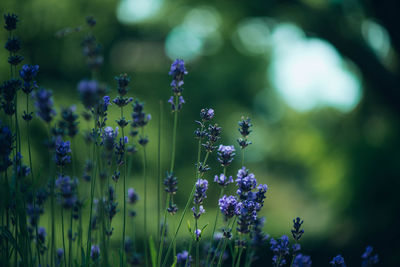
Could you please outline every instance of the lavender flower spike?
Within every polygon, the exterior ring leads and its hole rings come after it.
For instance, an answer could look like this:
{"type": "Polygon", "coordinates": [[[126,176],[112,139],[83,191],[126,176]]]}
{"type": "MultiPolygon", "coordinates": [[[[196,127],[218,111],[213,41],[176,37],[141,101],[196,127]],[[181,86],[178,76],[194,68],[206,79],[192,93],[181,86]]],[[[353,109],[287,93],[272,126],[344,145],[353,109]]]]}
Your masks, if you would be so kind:
{"type": "Polygon", "coordinates": [[[224,195],[220,200],[219,198],[219,205],[221,213],[225,216],[226,220],[227,219],[231,218],[238,214],[237,203],[238,205],[237,199],[233,196],[228,196],[224,195]]]}
{"type": "Polygon", "coordinates": [[[227,176],[222,173],[218,176],[219,175],[215,175],[214,182],[218,183],[221,186],[226,187],[229,183],[233,183],[233,179],[232,176],[227,177],[227,176]]]}
{"type": "Polygon", "coordinates": [[[138,199],[139,198],[138,195],[133,188],[129,188],[128,191],[128,202],[131,204],[137,203],[136,202],[138,199]]]}
{"type": "Polygon", "coordinates": [[[62,167],[71,162],[71,157],[69,154],[71,153],[70,142],[71,141],[65,141],[65,142],[60,138],[62,137],[58,137],[56,140],[55,147],[55,159],[56,165],[62,167]]]}
{"type": "Polygon", "coordinates": [[[333,261],[330,261],[330,265],[334,267],[346,267],[346,265],[343,257],[340,254],[336,256],[331,260],[333,261]]]}
{"type": "Polygon", "coordinates": [[[234,146],[230,145],[226,146],[222,145],[220,145],[217,152],[218,157],[217,158],[223,167],[228,167],[233,160],[235,155],[235,150],[234,146]]]}
{"type": "Polygon", "coordinates": [[[56,114],[55,110],[53,109],[53,105],[52,92],[53,91],[42,88],[32,94],[35,101],[35,105],[37,112],[37,116],[44,120],[46,123],[50,123],[53,118],[56,114]]]}
{"type": "Polygon", "coordinates": [[[289,253],[289,240],[287,236],[283,235],[280,239],[276,240],[272,237],[270,241],[271,246],[270,248],[274,255],[272,261],[275,266],[284,266],[286,263],[285,255],[286,257],[289,253]]]}
{"type": "Polygon", "coordinates": [[[180,267],[186,266],[190,266],[191,260],[192,262],[192,258],[189,254],[188,251],[185,250],[180,253],[177,254],[177,262],[178,266],[182,266],[180,267]]]}
{"type": "Polygon", "coordinates": [[[243,167],[238,171],[237,175],[237,179],[235,181],[237,184],[238,188],[237,193],[242,200],[248,199],[252,194],[251,190],[253,190],[256,186],[257,182],[255,178],[254,174],[250,173],[249,172],[245,167],[243,167]]]}
{"type": "Polygon", "coordinates": [[[207,196],[206,197],[206,192],[208,188],[208,181],[204,179],[198,179],[198,180],[195,185],[196,189],[195,190],[194,199],[194,203],[198,205],[203,203],[203,201],[207,196]]]}
{"type": "Polygon", "coordinates": [[[311,257],[306,255],[304,255],[300,253],[295,258],[293,262],[293,267],[311,267],[312,265],[311,257]]]}
{"type": "Polygon", "coordinates": [[[93,260],[97,260],[100,256],[100,249],[98,245],[92,245],[91,250],[90,256],[93,260]]]}

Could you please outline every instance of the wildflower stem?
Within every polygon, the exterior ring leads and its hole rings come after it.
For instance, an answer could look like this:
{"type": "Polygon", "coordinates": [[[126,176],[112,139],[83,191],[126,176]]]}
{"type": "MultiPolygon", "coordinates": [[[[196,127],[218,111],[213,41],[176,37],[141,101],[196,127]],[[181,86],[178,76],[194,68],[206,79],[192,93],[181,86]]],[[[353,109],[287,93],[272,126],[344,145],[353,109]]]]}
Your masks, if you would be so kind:
{"type": "MultiPolygon", "coordinates": [[[[167,218],[167,208],[164,209],[163,223],[161,231],[161,235],[159,247],[157,259],[157,266],[160,266],[161,262],[162,253],[164,245],[165,239],[166,222],[167,218]]],[[[166,204],[167,203],[169,203],[170,199],[170,194],[167,194],[166,204]]]]}
{"type": "MultiPolygon", "coordinates": [[[[127,168],[126,157],[126,153],[125,151],[124,158],[124,166],[123,185],[123,199],[124,203],[123,210],[123,228],[122,235],[121,254],[121,262],[120,266],[124,266],[123,260],[124,256],[125,233],[126,229],[126,180],[127,168]]],[[[122,135],[123,145],[125,149],[125,140],[124,127],[120,127],[122,128],[122,135]]],[[[123,113],[123,108],[121,105],[121,119],[124,118],[123,113]]]]}
{"type": "Polygon", "coordinates": [[[243,246],[241,246],[239,250],[238,258],[236,262],[236,265],[234,266],[239,267],[240,265],[241,257],[243,250],[243,246]]]}
{"type": "Polygon", "coordinates": [[[70,228],[68,234],[69,242],[68,259],[69,257],[68,266],[70,267],[71,265],[72,258],[71,255],[72,250],[72,246],[73,230],[72,232],[73,226],[73,210],[71,207],[70,218],[70,228]]]}
{"type": "MultiPolygon", "coordinates": [[[[171,160],[170,173],[172,173],[174,169],[175,158],[176,146],[176,137],[178,118],[178,110],[175,110],[174,113],[174,124],[173,128],[172,145],[171,160]]],[[[177,108],[178,104],[178,96],[176,96],[175,105],[177,108]]]]}
{"type": "Polygon", "coordinates": [[[161,164],[161,142],[162,130],[163,110],[163,103],[160,99],[159,104],[159,114],[158,135],[158,141],[157,162],[158,175],[157,192],[157,217],[156,232],[158,236],[158,241],[162,240],[161,239],[161,232],[159,228],[160,219],[161,215],[161,185],[162,181],[161,164]]]}
{"type": "MultiPolygon", "coordinates": [[[[196,186],[195,184],[194,184],[190,195],[184,209],[179,221],[178,226],[175,232],[172,240],[169,246],[164,259],[162,266],[165,266],[170,252],[171,252],[172,247],[176,240],[176,238],[182,224],[183,220],[184,217],[191,202],[192,202],[196,186]]],[[[205,158],[203,162],[204,166],[206,163],[210,152],[207,152],[205,156],[205,158]]],[[[197,170],[197,177],[196,181],[199,177],[199,173],[197,170]]],[[[198,141],[201,142],[201,141],[202,140],[198,141]]]]}
{"type": "MultiPolygon", "coordinates": [[[[189,244],[189,246],[187,258],[185,263],[185,267],[190,266],[188,265],[190,260],[190,255],[192,247],[193,238],[191,238],[189,244]]],[[[196,266],[198,266],[197,264],[196,266]]]]}
{"type": "MultiPolygon", "coordinates": [[[[222,261],[224,252],[226,248],[228,238],[224,237],[226,238],[224,238],[223,247],[220,253],[218,262],[217,267],[220,266],[221,266],[222,261]]],[[[227,229],[233,228],[233,227],[236,221],[236,216],[234,220],[233,220],[231,228],[229,225],[229,221],[227,224],[227,229]]],[[[216,256],[218,251],[216,249],[214,257],[216,256]]],[[[212,261],[213,263],[214,259],[213,257],[212,261]]]]}
{"type": "MultiPolygon", "coordinates": [[[[144,239],[145,259],[145,266],[148,266],[148,253],[147,234],[147,186],[146,171],[147,165],[146,167],[147,162],[146,149],[145,144],[143,147],[143,169],[144,189],[144,233],[145,237],[144,239]]],[[[144,137],[144,127],[142,127],[142,134],[144,137]]]]}
{"type": "Polygon", "coordinates": [[[63,252],[64,258],[64,266],[68,265],[67,264],[66,257],[66,250],[65,241],[64,232],[65,234],[64,229],[64,220],[63,211],[63,207],[61,207],[61,216],[62,232],[62,238],[63,246],[64,254],[63,252]]]}

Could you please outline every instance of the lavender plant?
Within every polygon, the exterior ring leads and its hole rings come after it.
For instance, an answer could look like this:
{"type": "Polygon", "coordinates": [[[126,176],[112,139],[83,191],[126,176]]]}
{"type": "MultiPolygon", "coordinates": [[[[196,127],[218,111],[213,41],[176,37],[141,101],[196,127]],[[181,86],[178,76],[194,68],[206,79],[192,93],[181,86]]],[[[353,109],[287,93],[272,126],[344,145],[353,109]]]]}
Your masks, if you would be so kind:
{"type": "MultiPolygon", "coordinates": [[[[23,65],[18,71],[17,67],[24,58],[17,54],[21,48],[21,42],[14,33],[17,27],[18,15],[6,13],[4,27],[9,35],[4,47],[9,53],[10,77],[0,85],[2,118],[0,122],[0,171],[5,194],[5,203],[1,204],[0,261],[5,266],[166,266],[218,266],[250,266],[256,261],[260,246],[269,246],[272,254],[271,266],[312,266],[311,257],[301,253],[300,241],[304,233],[302,218],[296,217],[290,232],[294,241],[292,245],[287,234],[274,239],[264,232],[265,219],[261,214],[269,187],[256,179],[256,175],[246,168],[244,151],[252,142],[248,139],[253,125],[249,117],[242,117],[238,124],[240,137],[237,141],[238,147],[220,144],[223,129],[217,124],[211,122],[216,118],[214,108],[202,108],[194,135],[198,142],[194,176],[190,178],[193,186],[169,238],[167,233],[168,215],[173,216],[179,212],[175,199],[178,193],[183,196],[185,192],[178,192],[178,178],[175,163],[178,127],[178,116],[185,102],[183,95],[184,78],[188,73],[183,59],[174,60],[170,68],[172,96],[167,101],[171,106],[173,121],[170,155],[170,167],[166,172],[163,182],[166,200],[161,204],[161,152],[162,104],[159,115],[158,178],[147,174],[147,151],[149,140],[146,131],[152,115],[146,113],[144,103],[129,95],[131,78],[126,72],[115,77],[117,96],[111,99],[106,81],[101,81],[99,70],[104,62],[100,45],[92,33],[97,21],[92,17],[87,17],[85,26],[80,26],[77,31],[87,30],[82,43],[83,54],[92,76],[77,82],[77,90],[82,102],[84,120],[94,122],[87,133],[82,131],[76,105],[62,108],[57,114],[52,91],[39,86],[37,80],[39,65],[23,65]],[[30,122],[36,119],[44,123],[48,139],[40,156],[50,153],[47,173],[35,173],[33,168],[30,139],[30,122]],[[157,207],[157,238],[155,243],[148,227],[149,222],[156,218],[149,217],[148,185],[154,181],[158,185],[157,207]],[[136,177],[132,179],[133,159],[137,144],[143,152],[143,191],[127,186],[127,179],[135,185],[136,177]],[[189,245],[184,242],[177,244],[177,237],[187,211],[192,204],[194,228],[189,225],[189,245]],[[85,165],[79,162],[73,143],[75,138],[82,137],[87,144],[85,165]],[[26,123],[27,155],[25,155],[18,121],[19,115],[26,123]],[[241,163],[234,180],[230,173],[237,149],[241,152],[241,163]],[[209,187],[217,187],[220,191],[217,203],[206,201],[209,187]],[[135,219],[136,211],[130,208],[143,200],[143,225],[135,219]],[[203,215],[206,211],[211,214],[214,206],[217,210],[210,233],[203,215]],[[25,93],[26,105],[21,116],[18,104],[18,94],[25,93]],[[120,112],[114,127],[109,119],[109,110],[115,108],[120,112]],[[122,222],[121,237],[113,235],[116,217],[122,222]],[[124,117],[125,107],[132,104],[131,121],[124,117]],[[219,169],[214,171],[209,163],[214,152],[219,169]],[[80,184],[82,178],[90,187],[88,193],[80,184]],[[137,231],[143,233],[141,247],[136,236],[137,231]],[[43,215],[49,216],[50,222],[44,227],[43,215]],[[45,177],[46,182],[42,184],[36,179],[39,175],[45,177]],[[122,214],[119,210],[118,199],[123,199],[122,214]],[[34,117],[31,107],[33,101],[36,113],[34,117]],[[164,213],[161,218],[159,206],[163,206],[164,213]],[[29,166],[24,164],[24,157],[29,159],[29,166]],[[122,190],[118,190],[120,177],[122,181],[122,190]],[[177,246],[187,246],[178,253],[177,246]],[[82,169],[84,174],[78,175],[77,171],[82,169]],[[201,244],[206,244],[204,250],[200,250],[201,244]],[[64,226],[69,220],[69,228],[64,226]]],[[[373,266],[379,262],[378,255],[373,253],[373,248],[368,246],[361,257],[361,266],[373,266]]],[[[346,266],[344,258],[340,254],[328,262],[333,266],[346,266]]],[[[64,30],[61,35],[65,36],[74,31],[64,30]]]]}

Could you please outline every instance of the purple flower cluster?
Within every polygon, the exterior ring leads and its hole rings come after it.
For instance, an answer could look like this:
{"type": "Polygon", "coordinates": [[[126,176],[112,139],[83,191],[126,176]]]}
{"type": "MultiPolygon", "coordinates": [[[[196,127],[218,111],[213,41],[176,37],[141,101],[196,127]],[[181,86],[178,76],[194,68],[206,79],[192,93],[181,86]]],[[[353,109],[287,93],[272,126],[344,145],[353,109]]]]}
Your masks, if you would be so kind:
{"type": "Polygon", "coordinates": [[[56,179],[55,184],[57,190],[58,188],[59,194],[59,199],[63,207],[67,209],[71,208],[75,205],[77,201],[77,197],[76,192],[78,183],[77,179],[72,179],[68,176],[65,176],[61,175],[56,179]]]}
{"type": "Polygon", "coordinates": [[[218,155],[217,160],[220,162],[223,167],[226,167],[230,165],[234,158],[235,154],[235,150],[234,146],[230,145],[226,146],[222,145],[220,145],[218,149],[217,154],[218,155]]]}
{"type": "Polygon", "coordinates": [[[220,175],[215,175],[214,180],[214,182],[218,183],[221,186],[226,187],[229,183],[233,183],[233,179],[232,176],[227,177],[225,174],[221,173],[220,175]]]}
{"type": "Polygon", "coordinates": [[[85,107],[85,108],[89,109],[93,107],[97,104],[99,103],[100,97],[100,90],[98,82],[95,80],[83,80],[79,82],[78,87],[78,91],[81,97],[82,102],[85,107]]]}
{"type": "Polygon", "coordinates": [[[4,28],[8,31],[11,31],[16,29],[16,25],[19,20],[18,21],[18,16],[16,14],[12,14],[8,13],[9,14],[4,14],[4,18],[5,22],[4,28]]]}
{"type": "Polygon", "coordinates": [[[9,127],[4,125],[3,127],[3,124],[0,119],[0,172],[6,171],[8,168],[12,163],[9,157],[12,151],[13,147],[13,136],[11,131],[9,127]]]}
{"type": "Polygon", "coordinates": [[[250,232],[252,226],[255,222],[257,219],[257,211],[259,211],[260,207],[258,203],[251,200],[246,200],[239,202],[237,205],[237,211],[238,215],[237,228],[238,232],[242,234],[246,234],[250,232]]]}
{"type": "Polygon", "coordinates": [[[20,69],[19,74],[21,78],[24,82],[22,89],[22,90],[25,94],[29,94],[31,93],[33,89],[37,88],[37,85],[35,80],[34,79],[37,75],[39,71],[39,65],[29,65],[25,64],[27,65],[23,65],[21,71],[20,69]]]}
{"type": "Polygon", "coordinates": [[[70,145],[70,141],[65,141],[65,142],[60,138],[62,137],[58,137],[56,140],[55,145],[55,161],[57,166],[62,167],[71,162],[71,155],[70,157],[71,150],[70,145]]]}
{"type": "Polygon", "coordinates": [[[302,229],[300,229],[302,224],[303,224],[303,220],[302,220],[298,217],[295,219],[293,219],[293,229],[291,230],[293,237],[296,242],[298,242],[304,233],[304,230],[302,229]]]}
{"type": "Polygon", "coordinates": [[[288,236],[284,235],[279,239],[275,240],[274,238],[271,238],[270,243],[271,247],[270,248],[274,255],[272,259],[274,266],[283,266],[287,263],[285,257],[290,254],[289,253],[289,241],[288,236]]]}
{"type": "Polygon", "coordinates": [[[311,257],[306,255],[304,255],[300,253],[294,258],[292,267],[311,267],[312,265],[311,257]]]}
{"type": "Polygon", "coordinates": [[[128,203],[133,204],[137,202],[138,198],[139,198],[137,193],[136,192],[133,188],[129,188],[128,191],[128,203]]]}
{"type": "Polygon", "coordinates": [[[331,260],[333,261],[330,261],[330,265],[334,267],[346,267],[346,265],[343,257],[340,254],[336,256],[331,260]]]}
{"type": "Polygon", "coordinates": [[[99,259],[100,255],[100,249],[98,245],[92,245],[91,248],[90,256],[92,260],[96,260],[99,259]]]}
{"type": "Polygon", "coordinates": [[[0,86],[0,90],[1,94],[3,100],[1,104],[1,107],[7,115],[12,116],[15,112],[15,99],[17,92],[17,91],[21,86],[21,81],[17,79],[11,79],[6,81],[0,86]]]}
{"type": "Polygon", "coordinates": [[[146,126],[151,119],[151,115],[149,114],[144,113],[144,104],[141,102],[137,100],[135,100],[133,104],[133,108],[132,119],[133,119],[132,123],[132,127],[134,128],[138,128],[146,126]]]}
{"type": "Polygon", "coordinates": [[[234,216],[239,214],[239,211],[237,206],[238,202],[236,198],[233,196],[228,196],[224,195],[223,197],[219,199],[219,207],[221,212],[225,217],[225,219],[228,219],[234,217],[234,216]]]}
{"type": "Polygon", "coordinates": [[[78,121],[77,123],[78,116],[76,113],[76,106],[74,105],[67,108],[62,108],[61,115],[62,118],[65,123],[65,127],[67,131],[67,135],[71,137],[74,137],[78,132],[78,121]]]}
{"type": "Polygon", "coordinates": [[[173,77],[173,79],[170,85],[171,85],[173,94],[168,101],[171,105],[172,112],[173,111],[177,111],[181,109],[182,105],[185,101],[181,95],[183,91],[184,77],[184,75],[188,74],[188,73],[185,67],[184,62],[182,59],[177,59],[172,63],[169,74],[173,77]]]}
{"type": "MultiPolygon", "coordinates": [[[[108,215],[108,218],[110,221],[111,222],[113,218],[116,214],[117,212],[117,208],[118,202],[116,202],[116,199],[114,187],[110,186],[109,185],[108,192],[108,200],[104,202],[106,214],[108,215]]],[[[112,233],[112,229],[111,231],[108,231],[109,235],[113,234],[112,233]]]]}
{"type": "Polygon", "coordinates": [[[362,259],[362,267],[369,267],[379,263],[379,258],[377,254],[373,255],[372,256],[373,248],[372,246],[367,246],[365,251],[362,255],[361,257],[362,259]]]}
{"type": "Polygon", "coordinates": [[[210,126],[208,127],[205,135],[207,136],[207,141],[203,144],[202,145],[205,149],[207,152],[212,153],[216,147],[215,144],[221,137],[220,138],[222,128],[220,127],[216,124],[212,125],[208,125],[210,126]]]}
{"type": "Polygon", "coordinates": [[[174,215],[177,211],[178,209],[176,204],[174,204],[174,202],[173,198],[177,191],[178,187],[177,188],[178,181],[173,172],[168,172],[167,170],[166,175],[166,176],[163,182],[165,191],[170,195],[170,199],[168,205],[167,211],[172,215],[174,215]]]}
{"type": "Polygon", "coordinates": [[[201,109],[200,113],[200,117],[203,122],[209,121],[213,118],[215,114],[214,115],[214,110],[211,108],[207,109],[209,108],[203,108],[205,109],[201,109]]]}
{"type": "Polygon", "coordinates": [[[37,112],[37,116],[39,117],[47,123],[50,123],[53,118],[56,114],[55,110],[53,109],[53,105],[52,92],[53,91],[42,88],[32,94],[35,101],[35,105],[37,112]]]}
{"type": "Polygon", "coordinates": [[[178,266],[184,267],[185,266],[190,266],[191,261],[192,263],[192,258],[189,254],[188,251],[185,250],[177,254],[177,262],[178,266]]]}
{"type": "Polygon", "coordinates": [[[246,118],[242,117],[238,124],[240,128],[238,129],[242,137],[237,140],[238,143],[241,148],[243,149],[245,148],[252,143],[251,141],[247,140],[248,135],[251,133],[250,127],[252,127],[252,125],[250,121],[250,118],[246,118]]]}
{"type": "Polygon", "coordinates": [[[208,188],[208,181],[204,179],[198,179],[195,185],[194,202],[194,204],[198,205],[202,204],[204,200],[207,196],[206,197],[206,192],[208,188]]]}
{"type": "Polygon", "coordinates": [[[115,140],[118,135],[118,127],[115,128],[115,131],[112,127],[108,126],[106,127],[105,127],[102,133],[102,145],[104,146],[105,150],[109,152],[113,151],[114,148],[116,144],[115,140]]]}
{"type": "Polygon", "coordinates": [[[251,191],[256,188],[257,182],[255,177],[253,173],[249,173],[249,169],[248,171],[245,166],[238,170],[237,177],[235,181],[238,187],[237,192],[238,195],[241,200],[249,199],[250,198],[251,199],[253,194],[251,191]]]}
{"type": "MultiPolygon", "coordinates": [[[[126,73],[118,75],[114,79],[116,80],[117,84],[117,90],[119,95],[113,100],[113,104],[114,102],[118,107],[122,108],[134,100],[133,99],[132,97],[124,97],[127,93],[129,84],[131,79],[130,78],[126,73]]],[[[122,127],[124,126],[119,125],[122,127]]]]}

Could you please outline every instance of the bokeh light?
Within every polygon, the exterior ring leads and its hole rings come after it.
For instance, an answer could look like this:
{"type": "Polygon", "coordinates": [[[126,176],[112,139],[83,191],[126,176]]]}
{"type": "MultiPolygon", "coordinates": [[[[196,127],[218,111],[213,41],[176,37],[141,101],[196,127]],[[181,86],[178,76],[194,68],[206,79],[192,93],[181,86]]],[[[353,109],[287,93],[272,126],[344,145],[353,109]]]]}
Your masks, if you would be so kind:
{"type": "Polygon", "coordinates": [[[161,9],[163,0],[121,0],[117,8],[117,17],[120,22],[129,24],[130,23],[136,23],[145,21],[155,17],[161,9]]]}

